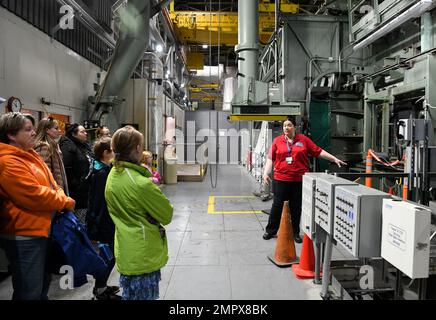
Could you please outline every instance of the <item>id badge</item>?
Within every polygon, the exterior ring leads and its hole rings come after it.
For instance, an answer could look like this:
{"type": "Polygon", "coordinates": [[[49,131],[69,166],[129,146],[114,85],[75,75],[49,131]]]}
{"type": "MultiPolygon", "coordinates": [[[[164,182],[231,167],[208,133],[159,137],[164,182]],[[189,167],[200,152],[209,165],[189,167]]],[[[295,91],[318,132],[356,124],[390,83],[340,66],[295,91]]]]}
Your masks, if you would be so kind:
{"type": "Polygon", "coordinates": [[[293,158],[291,157],[286,157],[286,159],[285,159],[287,163],[288,164],[292,164],[293,160],[293,158]]]}

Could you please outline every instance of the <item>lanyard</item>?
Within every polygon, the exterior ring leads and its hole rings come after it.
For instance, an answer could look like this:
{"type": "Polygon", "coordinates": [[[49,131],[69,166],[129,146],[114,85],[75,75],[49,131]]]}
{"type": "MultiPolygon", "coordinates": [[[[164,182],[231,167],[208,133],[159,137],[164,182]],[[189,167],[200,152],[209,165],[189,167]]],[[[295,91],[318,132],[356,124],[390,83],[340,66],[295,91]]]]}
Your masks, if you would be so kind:
{"type": "Polygon", "coordinates": [[[289,156],[291,156],[292,147],[292,143],[290,146],[288,140],[285,135],[285,139],[284,137],[286,143],[289,156]]]}

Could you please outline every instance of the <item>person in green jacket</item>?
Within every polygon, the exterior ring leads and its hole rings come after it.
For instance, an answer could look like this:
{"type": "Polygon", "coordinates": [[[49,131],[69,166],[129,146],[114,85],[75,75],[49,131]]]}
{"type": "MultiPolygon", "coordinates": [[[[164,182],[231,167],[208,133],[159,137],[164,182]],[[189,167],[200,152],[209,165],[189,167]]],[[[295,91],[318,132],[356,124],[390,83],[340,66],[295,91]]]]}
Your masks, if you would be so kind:
{"type": "Polygon", "coordinates": [[[148,170],[140,165],[140,161],[143,149],[143,135],[131,126],[126,126],[116,131],[112,139],[112,148],[115,153],[114,165],[109,174],[105,190],[105,197],[110,215],[115,225],[115,250],[116,266],[120,276],[120,285],[123,290],[122,296],[123,300],[154,300],[159,298],[159,282],[161,278],[160,269],[168,262],[168,251],[167,240],[163,226],[170,223],[173,215],[173,207],[160,189],[149,179],[151,175],[148,170]]]}

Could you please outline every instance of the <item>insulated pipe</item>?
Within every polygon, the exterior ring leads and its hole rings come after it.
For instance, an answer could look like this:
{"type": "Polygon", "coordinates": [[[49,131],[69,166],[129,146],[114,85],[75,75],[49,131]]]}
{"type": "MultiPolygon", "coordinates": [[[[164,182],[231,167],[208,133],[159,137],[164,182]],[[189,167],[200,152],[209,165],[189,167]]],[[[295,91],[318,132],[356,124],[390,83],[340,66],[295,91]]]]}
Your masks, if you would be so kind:
{"type": "Polygon", "coordinates": [[[274,64],[275,70],[275,75],[274,82],[277,83],[279,82],[279,68],[278,63],[279,65],[279,61],[278,54],[279,56],[278,43],[278,38],[279,22],[280,2],[280,0],[276,0],[275,5],[275,35],[274,46],[275,62],[275,66],[274,64]]]}
{"type": "MultiPolygon", "coordinates": [[[[421,38],[420,36],[421,44],[421,51],[426,51],[432,48],[433,48],[433,43],[432,38],[433,40],[432,29],[433,28],[432,21],[432,17],[430,12],[425,12],[421,17],[421,38]]],[[[425,110],[426,103],[425,99],[423,103],[425,110]]]]}
{"type": "Polygon", "coordinates": [[[257,80],[258,72],[259,38],[258,11],[258,0],[238,0],[238,45],[234,48],[238,56],[238,81],[239,87],[241,87],[244,93],[248,95],[250,84],[253,80],[257,80]]]}
{"type": "Polygon", "coordinates": [[[121,91],[128,80],[132,75],[140,60],[141,60],[149,42],[149,34],[150,28],[149,24],[150,14],[150,1],[136,0],[130,0],[127,6],[120,10],[120,35],[113,55],[112,60],[103,84],[97,96],[97,105],[102,97],[111,96],[117,96],[121,91]]]}

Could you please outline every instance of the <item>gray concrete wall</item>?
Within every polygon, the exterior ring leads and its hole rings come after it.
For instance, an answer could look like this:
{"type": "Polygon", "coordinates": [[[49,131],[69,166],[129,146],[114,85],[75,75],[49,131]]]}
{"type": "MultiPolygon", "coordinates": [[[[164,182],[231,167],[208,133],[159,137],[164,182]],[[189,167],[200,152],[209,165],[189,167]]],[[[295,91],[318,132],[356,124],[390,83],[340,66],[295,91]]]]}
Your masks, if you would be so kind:
{"type": "MultiPolygon", "coordinates": [[[[69,115],[72,122],[80,122],[86,118],[86,104],[88,96],[93,95],[93,84],[96,80],[100,68],[90,62],[56,41],[52,42],[50,37],[3,8],[0,8],[0,96],[7,98],[11,96],[19,97],[26,109],[69,115]],[[41,96],[54,103],[49,106],[43,106],[40,102],[41,96]]],[[[5,111],[2,107],[0,112],[5,111]]]]}

